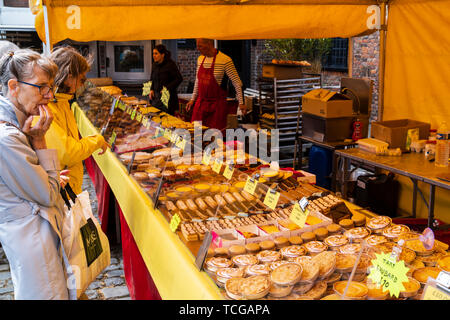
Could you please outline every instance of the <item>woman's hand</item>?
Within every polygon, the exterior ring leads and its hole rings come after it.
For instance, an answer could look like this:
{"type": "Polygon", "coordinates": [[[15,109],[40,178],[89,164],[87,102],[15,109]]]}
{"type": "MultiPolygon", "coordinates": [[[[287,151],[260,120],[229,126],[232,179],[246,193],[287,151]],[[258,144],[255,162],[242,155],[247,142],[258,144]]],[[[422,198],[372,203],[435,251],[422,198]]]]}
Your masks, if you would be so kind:
{"type": "Polygon", "coordinates": [[[98,155],[103,155],[106,151],[106,150],[111,148],[111,146],[108,142],[107,143],[104,139],[103,142],[101,146],[99,147],[103,150],[99,152],[98,155]]]}
{"type": "Polygon", "coordinates": [[[151,90],[150,93],[149,97],[150,95],[150,100],[153,100],[155,96],[154,90],[151,90]]]}
{"type": "Polygon", "coordinates": [[[35,150],[42,149],[46,149],[45,135],[49,128],[53,120],[53,116],[50,110],[47,106],[41,105],[39,107],[39,119],[37,123],[32,127],[33,116],[29,116],[26,120],[22,129],[22,131],[30,137],[30,141],[32,146],[35,150]]]}
{"type": "Polygon", "coordinates": [[[192,101],[191,99],[186,105],[186,110],[188,113],[191,109],[194,103],[193,99],[192,101]]]}
{"type": "Polygon", "coordinates": [[[60,172],[60,184],[61,188],[65,188],[65,187],[69,181],[70,178],[67,175],[69,174],[70,170],[63,170],[61,171],[60,172]]]}

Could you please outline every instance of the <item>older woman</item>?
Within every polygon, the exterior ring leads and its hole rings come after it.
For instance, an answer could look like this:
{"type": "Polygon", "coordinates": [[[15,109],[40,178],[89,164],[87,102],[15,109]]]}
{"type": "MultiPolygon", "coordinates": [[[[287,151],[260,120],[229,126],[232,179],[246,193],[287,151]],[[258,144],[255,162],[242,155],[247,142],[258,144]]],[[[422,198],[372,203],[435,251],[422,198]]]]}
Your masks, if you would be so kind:
{"type": "Polygon", "coordinates": [[[59,163],[56,150],[47,149],[46,141],[44,136],[54,118],[46,105],[53,97],[52,87],[57,68],[55,64],[33,51],[25,49],[5,54],[0,61],[0,78],[3,94],[0,101],[0,241],[9,261],[16,299],[76,299],[76,292],[68,289],[66,275],[71,271],[61,243],[60,233],[64,211],[63,202],[59,193],[59,163]],[[39,121],[32,126],[33,116],[39,115],[39,121]]]}
{"type": "Polygon", "coordinates": [[[55,102],[50,102],[49,107],[54,116],[54,120],[46,136],[46,140],[49,147],[56,149],[62,169],[68,170],[69,183],[76,194],[82,193],[83,169],[83,161],[99,148],[103,150],[98,154],[103,154],[109,146],[102,135],[94,135],[85,137],[80,139],[75,118],[69,104],[75,93],[84,83],[86,79],[86,75],[90,68],[89,61],[72,47],[58,47],[53,50],[50,58],[58,67],[58,71],[55,77],[55,84],[57,93],[55,93],[55,102]]]}

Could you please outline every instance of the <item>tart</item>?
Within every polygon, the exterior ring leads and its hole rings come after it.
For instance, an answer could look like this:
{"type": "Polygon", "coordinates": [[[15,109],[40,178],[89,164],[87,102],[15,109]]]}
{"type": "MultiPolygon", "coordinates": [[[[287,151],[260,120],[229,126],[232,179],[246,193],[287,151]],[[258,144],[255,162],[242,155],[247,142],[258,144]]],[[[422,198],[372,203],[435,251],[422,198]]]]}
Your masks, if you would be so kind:
{"type": "Polygon", "coordinates": [[[411,277],[408,277],[409,282],[403,282],[404,290],[400,292],[399,297],[403,297],[404,298],[416,296],[421,288],[421,284],[415,279],[411,277]]]}
{"type": "Polygon", "coordinates": [[[383,290],[381,286],[373,282],[371,279],[367,278],[366,283],[366,285],[368,289],[367,300],[386,300],[389,296],[389,292],[388,290],[384,291],[383,290]]]}
{"type": "MultiPolygon", "coordinates": [[[[351,281],[349,285],[345,296],[344,299],[357,300],[362,300],[366,299],[369,290],[367,286],[361,282],[351,281]]],[[[348,281],[339,281],[333,284],[333,288],[337,295],[343,296],[345,290],[347,286],[348,281]]]]}
{"type": "Polygon", "coordinates": [[[301,237],[304,243],[305,242],[312,241],[316,239],[316,235],[312,232],[305,232],[301,234],[301,237]]]}
{"type": "Polygon", "coordinates": [[[299,264],[301,265],[303,270],[301,280],[300,278],[300,283],[311,283],[315,281],[318,278],[319,274],[319,266],[315,263],[311,261],[304,261],[299,264]]]}
{"type": "Polygon", "coordinates": [[[260,245],[257,243],[248,243],[245,245],[245,249],[246,249],[248,253],[252,254],[256,253],[261,250],[260,245]]]}
{"type": "Polygon", "coordinates": [[[380,233],[384,230],[383,229],[387,227],[392,223],[392,219],[390,217],[386,216],[376,216],[378,217],[370,218],[366,223],[366,227],[369,228],[372,232],[376,233],[380,233]]]}
{"type": "Polygon", "coordinates": [[[362,247],[360,243],[350,243],[339,247],[339,252],[345,254],[350,254],[359,253],[362,247]]]}
{"type": "Polygon", "coordinates": [[[327,282],[327,285],[329,285],[333,284],[338,281],[341,280],[343,274],[339,272],[335,272],[329,276],[329,277],[323,280],[327,282]]]}
{"type": "Polygon", "coordinates": [[[326,227],[329,233],[330,234],[334,234],[340,232],[342,229],[342,227],[338,224],[333,223],[331,224],[326,227]]]}
{"type": "Polygon", "coordinates": [[[368,269],[372,264],[373,257],[370,255],[366,253],[362,253],[364,254],[361,254],[360,259],[357,266],[356,271],[358,273],[366,273],[368,269]]]}
{"type": "Polygon", "coordinates": [[[437,262],[444,254],[440,252],[436,252],[432,254],[427,256],[417,256],[416,259],[422,261],[426,267],[427,266],[433,267],[437,265],[437,262]]]}
{"type": "Polygon", "coordinates": [[[221,268],[216,271],[216,280],[220,283],[224,284],[226,283],[228,279],[239,277],[243,277],[244,276],[244,272],[243,268],[235,268],[229,267],[231,268],[221,268]]]}
{"type": "Polygon", "coordinates": [[[228,249],[223,247],[218,247],[214,249],[214,254],[216,257],[220,257],[227,258],[229,257],[228,249]]]}
{"type": "Polygon", "coordinates": [[[314,231],[315,235],[316,235],[316,239],[322,241],[328,236],[328,230],[326,228],[322,227],[323,228],[319,228],[314,231]]]}
{"type": "Polygon", "coordinates": [[[227,295],[228,296],[233,299],[238,300],[243,298],[240,288],[241,284],[245,279],[240,277],[234,277],[236,278],[231,278],[225,282],[225,288],[227,295]]]}
{"type": "Polygon", "coordinates": [[[383,243],[387,242],[389,240],[383,235],[374,235],[376,234],[368,236],[365,240],[366,242],[369,246],[375,246],[380,244],[383,243]]]}
{"type": "Polygon", "coordinates": [[[339,221],[339,225],[343,228],[346,229],[350,229],[354,227],[354,223],[353,220],[349,219],[343,219],[339,221]]]}
{"type": "Polygon", "coordinates": [[[291,245],[299,245],[303,243],[303,241],[301,237],[297,236],[292,236],[288,239],[291,245]]]}
{"type": "Polygon", "coordinates": [[[383,235],[391,240],[396,241],[400,235],[411,232],[409,227],[405,225],[400,224],[398,225],[392,225],[384,229],[382,233],[383,235]]]}
{"type": "Polygon", "coordinates": [[[312,257],[310,256],[299,256],[301,257],[297,257],[292,260],[292,262],[299,263],[301,264],[305,262],[310,262],[312,261],[312,257]]]}
{"type": "Polygon", "coordinates": [[[314,255],[325,251],[329,248],[327,246],[324,242],[318,241],[309,241],[311,242],[307,242],[304,246],[308,252],[312,255],[314,255]]]}
{"type": "Polygon", "coordinates": [[[277,260],[279,261],[275,261],[271,263],[270,262],[270,266],[269,264],[271,270],[273,270],[280,266],[291,262],[287,261],[288,260],[277,260]]]}
{"type": "Polygon", "coordinates": [[[271,297],[280,298],[288,296],[292,292],[293,288],[293,286],[280,286],[273,283],[272,283],[270,288],[269,290],[269,294],[271,297]]]}
{"type": "Polygon", "coordinates": [[[325,238],[324,243],[328,246],[333,250],[336,250],[344,245],[346,245],[347,244],[349,240],[348,239],[345,235],[339,234],[335,234],[337,235],[332,235],[325,238]]]}
{"type": "Polygon", "coordinates": [[[270,288],[270,282],[267,276],[257,275],[259,276],[253,276],[243,279],[239,284],[239,291],[243,297],[243,298],[248,299],[259,299],[265,296],[269,292],[270,288]]]}
{"type": "Polygon", "coordinates": [[[292,246],[288,246],[281,249],[280,252],[283,258],[287,259],[290,258],[295,258],[306,254],[307,253],[307,249],[305,249],[305,247],[297,245],[290,245],[292,246]]]}
{"type": "Polygon", "coordinates": [[[360,242],[365,238],[370,235],[370,231],[367,228],[363,227],[354,227],[356,228],[352,228],[344,232],[344,235],[352,242],[360,242]]]}
{"type": "Polygon", "coordinates": [[[424,256],[430,255],[434,253],[434,250],[436,246],[435,244],[432,249],[428,250],[424,247],[423,243],[418,239],[417,239],[415,240],[406,241],[405,246],[410,249],[414,251],[417,255],[424,256]]]}
{"type": "Polygon", "coordinates": [[[235,256],[231,259],[234,264],[240,267],[244,267],[256,264],[258,263],[258,259],[253,255],[249,254],[243,254],[235,256]]]}
{"type": "Polygon", "coordinates": [[[326,281],[318,281],[316,282],[315,282],[312,288],[304,294],[299,297],[300,298],[306,298],[310,300],[319,300],[325,293],[327,289],[327,285],[326,281]]]}
{"type": "Polygon", "coordinates": [[[262,263],[270,263],[281,259],[281,255],[280,252],[272,250],[263,250],[258,253],[256,257],[262,263]]]}
{"type": "Polygon", "coordinates": [[[215,273],[219,268],[226,268],[231,266],[232,264],[231,260],[227,258],[221,257],[211,257],[213,258],[209,258],[206,262],[206,266],[208,270],[215,273]]]}
{"type": "Polygon", "coordinates": [[[276,245],[275,245],[274,241],[270,240],[267,240],[263,241],[259,243],[261,250],[270,250],[274,249],[276,245]]]}
{"type": "Polygon", "coordinates": [[[357,259],[356,255],[351,254],[347,254],[337,253],[336,256],[336,270],[342,273],[347,272],[351,272],[355,264],[357,259]]]}
{"type": "Polygon", "coordinates": [[[301,295],[304,294],[310,290],[311,290],[314,285],[314,282],[300,282],[295,285],[294,286],[292,290],[293,293],[301,295]]]}
{"type": "Polygon", "coordinates": [[[439,274],[441,271],[439,268],[435,267],[426,267],[422,268],[419,268],[413,271],[413,278],[420,282],[422,284],[426,284],[427,281],[429,277],[436,279],[439,274]]]}
{"type": "Polygon", "coordinates": [[[202,193],[204,193],[209,191],[211,187],[209,184],[203,183],[198,183],[193,186],[196,191],[202,193]]]}
{"type": "Polygon", "coordinates": [[[247,267],[245,271],[248,276],[263,275],[269,275],[271,271],[270,266],[265,264],[255,264],[247,267]]]}
{"type": "Polygon", "coordinates": [[[448,254],[439,258],[437,262],[437,267],[445,271],[450,272],[450,255],[448,254]]]}
{"type": "Polygon", "coordinates": [[[240,245],[233,245],[228,248],[229,252],[229,255],[232,257],[239,255],[245,254],[246,252],[246,248],[244,246],[240,245]]]}
{"type": "Polygon", "coordinates": [[[281,286],[285,285],[293,285],[300,281],[302,273],[302,266],[296,263],[288,263],[280,266],[276,268],[271,272],[270,276],[270,280],[274,283],[281,286]]]}
{"type": "Polygon", "coordinates": [[[341,297],[339,295],[335,294],[329,294],[319,300],[341,300],[341,297]]]}
{"type": "Polygon", "coordinates": [[[336,263],[336,253],[332,251],[325,251],[318,254],[312,258],[312,262],[316,263],[319,267],[319,279],[324,279],[326,278],[334,272],[336,263]]]}
{"type": "MultiPolygon", "coordinates": [[[[404,261],[404,262],[408,264],[412,262],[416,257],[416,253],[412,250],[406,247],[403,247],[399,257],[399,259],[404,261]]],[[[396,244],[391,242],[386,242],[375,246],[375,248],[379,249],[385,253],[391,253],[393,249],[396,244]]]]}
{"type": "Polygon", "coordinates": [[[355,227],[360,227],[365,225],[366,221],[366,216],[362,214],[353,214],[351,219],[354,223],[355,227]]]}
{"type": "Polygon", "coordinates": [[[280,249],[285,247],[289,245],[289,242],[287,238],[285,237],[278,237],[274,239],[274,242],[277,248],[280,249]]]}
{"type": "MultiPolygon", "coordinates": [[[[367,273],[365,272],[355,272],[353,276],[352,282],[353,281],[362,282],[366,280],[367,276],[367,273]]],[[[345,272],[347,273],[342,273],[341,280],[343,280],[347,281],[350,279],[351,273],[352,272],[345,272]]]]}

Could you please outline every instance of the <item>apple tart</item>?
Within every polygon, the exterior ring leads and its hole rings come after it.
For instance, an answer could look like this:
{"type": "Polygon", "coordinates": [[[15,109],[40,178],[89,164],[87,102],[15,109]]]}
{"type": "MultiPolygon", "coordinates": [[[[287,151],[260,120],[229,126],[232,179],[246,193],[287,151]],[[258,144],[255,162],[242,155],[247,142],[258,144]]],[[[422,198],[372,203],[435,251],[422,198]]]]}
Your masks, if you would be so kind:
{"type": "Polygon", "coordinates": [[[263,275],[269,275],[271,271],[270,266],[265,264],[255,264],[253,265],[247,266],[245,271],[248,276],[263,275]]]}
{"type": "Polygon", "coordinates": [[[357,228],[352,228],[344,232],[344,235],[352,242],[360,242],[365,238],[370,235],[370,231],[367,228],[363,227],[355,227],[357,228]]]}
{"type": "Polygon", "coordinates": [[[270,263],[281,259],[281,254],[279,251],[269,250],[263,250],[258,253],[256,257],[261,263],[270,263]]]}
{"type": "Polygon", "coordinates": [[[239,255],[235,256],[231,259],[234,264],[240,267],[244,267],[256,264],[258,263],[258,259],[253,255],[249,254],[241,254],[243,255],[239,255]]]}
{"type": "MultiPolygon", "coordinates": [[[[349,285],[346,293],[344,299],[357,300],[362,300],[366,299],[369,290],[367,286],[363,283],[354,281],[351,281],[349,285]]],[[[348,282],[346,281],[339,281],[333,284],[333,288],[337,295],[343,296],[348,282]]]]}
{"type": "Polygon", "coordinates": [[[349,242],[348,238],[344,235],[340,234],[334,234],[336,235],[327,236],[329,237],[325,238],[324,242],[330,249],[335,250],[336,250],[345,245],[349,242]]]}
{"type": "Polygon", "coordinates": [[[274,283],[281,286],[292,285],[296,284],[301,278],[302,272],[303,271],[302,266],[296,263],[288,263],[280,266],[273,270],[270,275],[270,280],[274,283]]]}
{"type": "Polygon", "coordinates": [[[220,268],[224,268],[231,267],[232,263],[230,259],[221,257],[211,257],[213,258],[209,258],[206,262],[206,269],[214,273],[220,268]]]}
{"type": "Polygon", "coordinates": [[[366,223],[366,227],[370,230],[375,233],[380,233],[384,230],[383,229],[387,227],[392,223],[392,219],[390,217],[386,216],[376,216],[378,217],[370,218],[366,223]]]}
{"type": "Polygon", "coordinates": [[[437,262],[437,267],[445,271],[450,272],[450,255],[447,254],[439,258],[439,259],[437,262]]]}
{"type": "Polygon", "coordinates": [[[294,258],[305,255],[307,253],[307,249],[306,251],[305,247],[298,245],[291,245],[286,247],[285,247],[280,250],[281,256],[286,259],[290,258],[294,258]]]}
{"type": "Polygon", "coordinates": [[[342,273],[347,272],[351,272],[355,264],[357,259],[356,255],[351,254],[347,254],[337,253],[336,256],[336,270],[342,273]]]}
{"type": "Polygon", "coordinates": [[[257,276],[253,276],[243,279],[239,284],[239,291],[244,299],[259,299],[267,295],[270,289],[270,282],[268,276],[258,275],[257,276]]]}
{"type": "Polygon", "coordinates": [[[313,255],[326,251],[328,248],[326,244],[324,242],[318,241],[312,240],[314,241],[310,241],[305,244],[304,245],[307,251],[312,255],[313,255]]]}
{"type": "Polygon", "coordinates": [[[334,272],[336,264],[336,252],[332,251],[325,251],[318,254],[312,258],[312,262],[316,263],[319,267],[319,279],[324,279],[326,278],[334,272]]]}

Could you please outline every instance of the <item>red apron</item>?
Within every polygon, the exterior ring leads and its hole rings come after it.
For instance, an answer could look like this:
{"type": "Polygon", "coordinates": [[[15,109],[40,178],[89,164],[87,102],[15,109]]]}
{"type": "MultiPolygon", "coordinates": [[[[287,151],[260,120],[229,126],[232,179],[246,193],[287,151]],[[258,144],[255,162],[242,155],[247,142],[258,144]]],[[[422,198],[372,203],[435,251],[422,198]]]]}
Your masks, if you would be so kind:
{"type": "Polygon", "coordinates": [[[214,68],[217,52],[211,64],[211,68],[207,69],[202,66],[206,57],[204,57],[197,74],[198,90],[198,96],[195,104],[193,110],[191,121],[202,121],[202,125],[212,128],[218,129],[224,133],[227,125],[227,116],[228,112],[227,107],[227,92],[220,87],[214,76],[214,68]]]}

